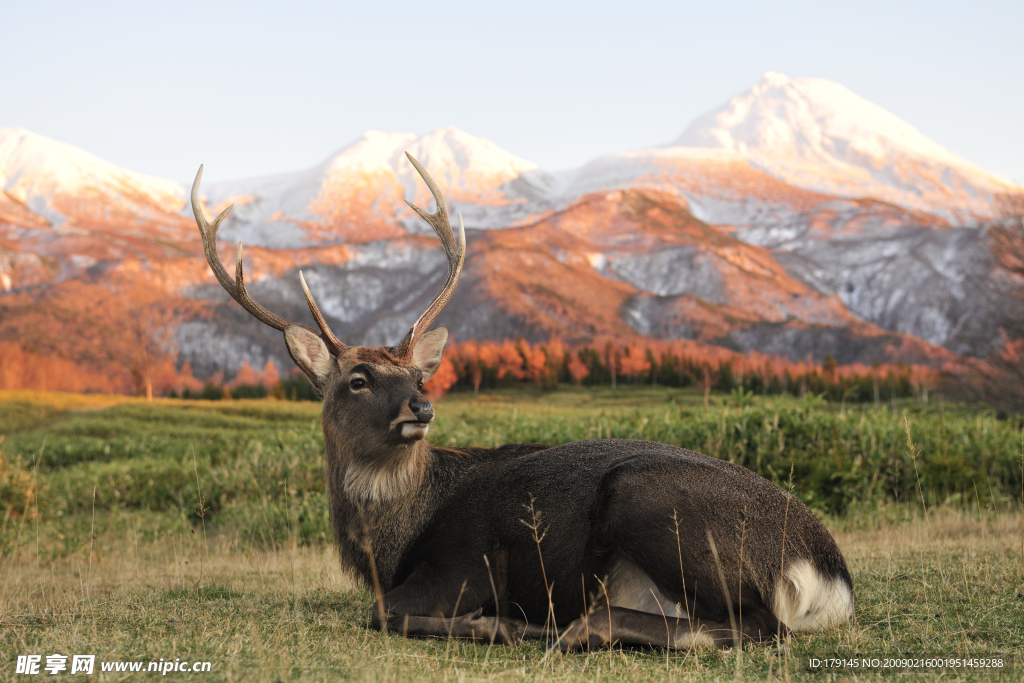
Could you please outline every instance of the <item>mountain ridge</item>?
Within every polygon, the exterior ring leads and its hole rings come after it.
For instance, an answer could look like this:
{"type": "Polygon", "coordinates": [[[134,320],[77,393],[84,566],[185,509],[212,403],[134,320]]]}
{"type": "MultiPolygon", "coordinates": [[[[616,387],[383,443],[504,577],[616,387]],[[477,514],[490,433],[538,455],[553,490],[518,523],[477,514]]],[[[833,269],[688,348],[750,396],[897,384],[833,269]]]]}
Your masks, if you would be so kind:
{"type": "MultiPolygon", "coordinates": [[[[200,188],[205,211],[236,205],[218,236],[230,271],[237,241],[245,242],[249,288],[267,307],[298,320],[308,315],[296,279],[302,267],[326,317],[350,343],[393,344],[415,318],[444,273],[444,260],[430,228],[405,205],[406,198],[431,211],[433,199],[403,154],[407,150],[422,162],[441,187],[452,216],[463,214],[471,243],[464,284],[440,320],[460,339],[499,339],[678,338],[803,358],[835,355],[842,362],[906,361],[941,364],[962,353],[989,353],[997,343],[1006,290],[983,233],[974,227],[982,215],[969,202],[960,213],[909,208],[904,204],[802,186],[783,177],[790,170],[764,168],[750,147],[734,144],[756,102],[726,121],[718,109],[709,120],[734,137],[705,147],[668,145],[601,156],[568,173],[552,174],[484,139],[448,126],[423,135],[368,131],[309,170],[211,183],[200,188]]],[[[19,129],[0,129],[0,341],[40,323],[53,296],[88,284],[90,292],[117,291],[118,307],[136,289],[169,303],[158,332],[179,358],[205,374],[287,361],[276,333],[245,317],[212,280],[182,185],[125,171],[74,148],[19,129]]],[[[929,150],[889,114],[875,116],[910,139],[913,150],[929,150]]],[[[771,73],[760,91],[783,90],[795,81],[771,73]]],[[[833,163],[813,155],[838,149],[821,143],[800,164],[833,163]]],[[[124,310],[111,329],[137,325],[124,310]]]]}

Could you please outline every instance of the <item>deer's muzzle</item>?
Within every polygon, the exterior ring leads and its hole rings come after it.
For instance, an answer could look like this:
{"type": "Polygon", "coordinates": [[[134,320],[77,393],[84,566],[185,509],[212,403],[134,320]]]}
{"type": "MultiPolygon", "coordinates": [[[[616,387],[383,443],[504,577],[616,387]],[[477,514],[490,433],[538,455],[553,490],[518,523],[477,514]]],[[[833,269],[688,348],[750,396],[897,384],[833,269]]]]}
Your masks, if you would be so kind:
{"type": "Polygon", "coordinates": [[[412,420],[403,420],[397,425],[399,433],[404,439],[417,440],[425,438],[429,430],[429,424],[434,420],[434,412],[432,404],[428,401],[422,401],[412,400],[408,405],[408,412],[403,411],[407,417],[411,412],[412,420]]]}

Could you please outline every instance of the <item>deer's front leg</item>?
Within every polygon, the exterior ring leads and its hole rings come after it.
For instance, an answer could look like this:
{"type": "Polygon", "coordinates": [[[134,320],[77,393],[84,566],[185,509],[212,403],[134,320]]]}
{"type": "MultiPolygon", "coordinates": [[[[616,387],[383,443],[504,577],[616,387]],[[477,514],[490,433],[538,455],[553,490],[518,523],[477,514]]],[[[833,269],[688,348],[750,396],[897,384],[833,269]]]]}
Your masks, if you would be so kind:
{"type": "MultiPolygon", "coordinates": [[[[390,615],[387,621],[387,631],[395,632],[407,637],[457,638],[504,645],[514,645],[518,642],[509,633],[501,619],[493,616],[482,616],[482,609],[470,614],[465,614],[452,618],[403,615],[390,615]]],[[[375,605],[373,619],[373,627],[381,630],[381,622],[375,605]]]]}
{"type": "Polygon", "coordinates": [[[768,610],[756,611],[746,616],[738,633],[734,633],[729,624],[696,617],[692,619],[669,617],[619,607],[599,608],[570,624],[550,648],[568,652],[612,646],[616,644],[657,647],[677,650],[698,647],[730,647],[736,637],[755,642],[765,642],[773,638],[787,636],[790,632],[787,626],[779,623],[768,610]]]}
{"type": "Polygon", "coordinates": [[[461,638],[513,646],[515,642],[500,618],[493,616],[482,616],[483,608],[494,604],[494,596],[486,573],[481,577],[478,572],[440,572],[435,568],[422,567],[413,572],[406,581],[382,596],[372,607],[371,628],[414,637],[461,638]]]}
{"type": "Polygon", "coordinates": [[[598,649],[616,644],[658,647],[673,649],[687,649],[693,647],[722,647],[732,643],[732,633],[726,624],[698,619],[689,620],[674,617],[670,618],[620,607],[599,608],[570,624],[549,648],[569,652],[591,649],[598,649]]]}

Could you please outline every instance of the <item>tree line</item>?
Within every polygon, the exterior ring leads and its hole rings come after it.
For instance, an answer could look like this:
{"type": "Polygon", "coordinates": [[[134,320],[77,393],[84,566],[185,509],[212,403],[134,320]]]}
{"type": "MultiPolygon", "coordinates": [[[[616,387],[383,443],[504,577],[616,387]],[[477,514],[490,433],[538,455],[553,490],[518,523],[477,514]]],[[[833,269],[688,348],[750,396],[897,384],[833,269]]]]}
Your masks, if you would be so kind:
{"type": "MultiPolygon", "coordinates": [[[[939,371],[923,366],[899,364],[839,365],[831,355],[819,363],[810,359],[795,361],[754,351],[745,354],[688,340],[640,340],[626,343],[609,339],[589,344],[570,345],[556,338],[537,344],[525,340],[471,341],[450,344],[440,368],[425,388],[435,398],[451,390],[475,391],[526,386],[553,389],[561,385],[591,386],[652,385],[699,388],[706,397],[712,392],[737,392],[761,395],[823,395],[831,400],[848,402],[879,401],[915,396],[926,403],[939,378],[939,371]]],[[[206,379],[195,378],[188,363],[176,364],[171,356],[150,355],[146,376],[117,376],[93,370],[64,357],[27,351],[15,344],[0,342],[0,389],[24,389],[137,394],[204,399],[277,397],[281,399],[312,400],[316,398],[307,382],[293,370],[282,373],[271,360],[259,371],[245,363],[229,380],[222,371],[206,379]]]]}
{"type": "Polygon", "coordinates": [[[687,340],[662,341],[651,340],[623,343],[605,339],[602,343],[570,346],[558,339],[536,344],[521,340],[506,340],[499,342],[466,342],[449,345],[442,367],[427,386],[435,395],[455,388],[476,391],[526,385],[552,389],[561,384],[574,384],[578,386],[661,385],[675,387],[699,387],[706,394],[717,391],[770,395],[814,393],[838,401],[887,401],[892,398],[916,396],[926,403],[938,380],[940,373],[929,367],[902,364],[840,365],[832,355],[819,364],[812,360],[795,361],[754,351],[744,354],[687,340]]]}

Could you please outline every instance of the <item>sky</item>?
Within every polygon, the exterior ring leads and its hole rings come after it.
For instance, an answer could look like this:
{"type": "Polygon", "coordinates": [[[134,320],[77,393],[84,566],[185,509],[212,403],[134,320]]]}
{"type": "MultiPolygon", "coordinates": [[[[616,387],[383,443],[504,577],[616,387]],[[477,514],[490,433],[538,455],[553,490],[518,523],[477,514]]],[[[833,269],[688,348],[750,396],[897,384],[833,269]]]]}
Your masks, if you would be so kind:
{"type": "Polygon", "coordinates": [[[691,120],[751,87],[767,71],[835,80],[911,123],[927,136],[982,167],[1024,183],[1024,44],[1018,32],[1024,21],[1023,2],[731,2],[468,2],[189,2],[0,2],[0,127],[17,126],[69,143],[130,170],[189,183],[200,162],[208,181],[285,172],[314,166],[369,129],[423,133],[448,124],[491,140],[515,154],[551,170],[570,169],[605,153],[652,146],[673,140],[691,120]]]}

